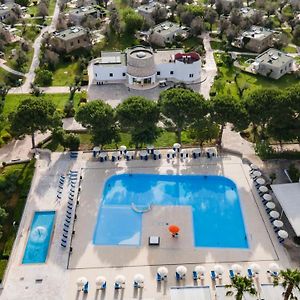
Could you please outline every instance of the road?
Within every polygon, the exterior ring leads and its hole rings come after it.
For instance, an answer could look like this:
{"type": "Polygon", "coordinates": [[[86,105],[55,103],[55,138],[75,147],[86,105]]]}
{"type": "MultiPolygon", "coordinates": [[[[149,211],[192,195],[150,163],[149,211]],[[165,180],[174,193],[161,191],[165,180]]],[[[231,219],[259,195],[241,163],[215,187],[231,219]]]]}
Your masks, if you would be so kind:
{"type": "Polygon", "coordinates": [[[43,34],[47,32],[48,33],[54,32],[56,28],[56,25],[58,18],[60,10],[59,5],[59,0],[57,0],[52,20],[50,25],[43,28],[33,44],[34,53],[31,65],[29,71],[25,75],[25,81],[22,86],[15,88],[13,88],[8,92],[12,94],[17,93],[29,93],[30,91],[30,86],[33,81],[34,83],[35,75],[35,70],[39,67],[40,59],[39,61],[41,42],[42,42],[43,34]]]}

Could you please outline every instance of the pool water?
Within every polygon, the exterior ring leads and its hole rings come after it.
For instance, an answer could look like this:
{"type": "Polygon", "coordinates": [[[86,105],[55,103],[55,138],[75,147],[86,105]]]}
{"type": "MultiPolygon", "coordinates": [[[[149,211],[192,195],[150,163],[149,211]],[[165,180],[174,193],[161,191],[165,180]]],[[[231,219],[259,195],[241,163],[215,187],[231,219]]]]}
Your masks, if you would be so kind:
{"type": "Polygon", "coordinates": [[[39,212],[35,212],[32,222],[30,231],[22,263],[24,264],[41,263],[45,262],[47,257],[49,245],[54,223],[55,215],[55,211],[41,211],[39,212]]]}
{"type": "Polygon", "coordinates": [[[98,245],[121,245],[140,246],[143,214],[135,211],[132,206],[141,210],[147,209],[151,205],[158,205],[191,206],[193,219],[194,247],[244,248],[249,248],[238,193],[235,183],[226,177],[220,176],[185,175],[162,175],[140,174],[123,174],[110,177],[105,184],[97,222],[94,233],[93,244],[98,245]]]}

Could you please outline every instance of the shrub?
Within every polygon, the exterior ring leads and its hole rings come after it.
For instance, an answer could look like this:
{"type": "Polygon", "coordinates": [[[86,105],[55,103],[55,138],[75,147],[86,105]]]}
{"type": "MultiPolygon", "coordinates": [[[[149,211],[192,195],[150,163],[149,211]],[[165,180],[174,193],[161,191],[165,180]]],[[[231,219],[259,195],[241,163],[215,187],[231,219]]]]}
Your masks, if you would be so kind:
{"type": "Polygon", "coordinates": [[[12,138],[12,137],[8,132],[4,132],[1,137],[1,138],[5,144],[6,143],[9,142],[12,138]]]}
{"type": "Polygon", "coordinates": [[[79,139],[78,135],[71,133],[67,134],[66,134],[62,145],[63,145],[64,148],[67,148],[72,151],[77,151],[79,149],[80,143],[80,137],[79,139]]]}
{"type": "Polygon", "coordinates": [[[300,174],[300,170],[297,168],[296,168],[295,164],[292,164],[289,166],[288,173],[290,177],[293,182],[299,182],[300,174]]]}
{"type": "Polygon", "coordinates": [[[50,86],[52,83],[53,77],[53,73],[51,71],[42,69],[38,69],[36,72],[36,74],[35,83],[40,86],[50,86]]]}

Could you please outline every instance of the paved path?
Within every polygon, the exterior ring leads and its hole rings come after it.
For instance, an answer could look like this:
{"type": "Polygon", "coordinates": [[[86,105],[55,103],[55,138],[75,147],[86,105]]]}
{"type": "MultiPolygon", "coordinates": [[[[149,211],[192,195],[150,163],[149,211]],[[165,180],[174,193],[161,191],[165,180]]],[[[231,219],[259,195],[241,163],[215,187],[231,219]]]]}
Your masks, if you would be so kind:
{"type": "Polygon", "coordinates": [[[5,64],[6,62],[5,60],[1,59],[0,60],[0,67],[7,71],[8,72],[18,76],[24,77],[25,75],[26,74],[17,71],[11,68],[5,64]]]}
{"type": "Polygon", "coordinates": [[[201,83],[200,90],[199,92],[206,98],[209,98],[209,95],[212,84],[213,86],[214,79],[217,74],[217,68],[214,57],[213,53],[214,53],[213,49],[211,47],[210,42],[210,38],[209,33],[206,33],[202,35],[203,39],[203,43],[205,51],[205,64],[203,68],[204,71],[206,76],[206,80],[205,81],[201,83]]]}
{"type": "Polygon", "coordinates": [[[50,25],[43,28],[40,33],[39,35],[34,42],[33,46],[34,52],[34,53],[31,65],[29,71],[25,75],[26,78],[25,81],[21,87],[11,89],[9,93],[29,93],[30,91],[30,86],[32,82],[33,84],[35,77],[35,71],[38,67],[40,62],[39,58],[40,54],[40,50],[41,44],[43,38],[43,34],[47,32],[48,33],[55,31],[58,18],[60,10],[59,7],[59,0],[57,0],[52,20],[50,25]]]}

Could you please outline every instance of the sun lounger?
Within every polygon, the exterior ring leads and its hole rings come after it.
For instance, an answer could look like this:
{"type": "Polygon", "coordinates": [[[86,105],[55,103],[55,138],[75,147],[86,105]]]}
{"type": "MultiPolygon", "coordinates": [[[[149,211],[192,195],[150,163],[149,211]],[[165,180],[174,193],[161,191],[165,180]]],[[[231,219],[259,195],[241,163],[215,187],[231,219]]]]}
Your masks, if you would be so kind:
{"type": "Polygon", "coordinates": [[[61,240],[61,242],[66,243],[67,243],[67,239],[66,241],[63,237],[61,240]]]}
{"type": "Polygon", "coordinates": [[[194,271],[193,272],[193,280],[198,280],[198,272],[194,271]]]}
{"type": "Polygon", "coordinates": [[[71,220],[71,216],[67,215],[66,216],[67,220],[71,221],[69,220],[71,220]]]}
{"type": "Polygon", "coordinates": [[[57,198],[60,199],[61,199],[62,195],[61,197],[61,194],[57,194],[57,198]]]}
{"type": "Polygon", "coordinates": [[[214,282],[216,280],[217,276],[214,270],[212,270],[211,273],[211,278],[214,282]]]}
{"type": "Polygon", "coordinates": [[[86,283],[83,287],[82,291],[84,292],[82,293],[88,293],[89,289],[89,284],[87,281],[86,283]]]}
{"type": "Polygon", "coordinates": [[[234,271],[231,269],[229,271],[229,275],[230,279],[233,279],[235,275],[234,271]]]}
{"type": "Polygon", "coordinates": [[[175,273],[176,279],[177,280],[181,280],[182,278],[179,274],[178,272],[175,273]]]}
{"type": "Polygon", "coordinates": [[[68,205],[67,207],[68,209],[72,209],[72,206],[68,205]]]}
{"type": "Polygon", "coordinates": [[[61,242],[61,246],[64,248],[66,248],[66,244],[62,243],[61,242]]]}
{"type": "Polygon", "coordinates": [[[64,232],[63,234],[63,238],[67,239],[68,238],[68,234],[67,236],[64,232]]]}
{"type": "Polygon", "coordinates": [[[64,226],[68,228],[69,228],[69,224],[68,223],[64,223],[64,226]]]}
{"type": "Polygon", "coordinates": [[[67,215],[71,216],[72,215],[72,211],[71,213],[68,209],[66,212],[67,215]]]}
{"type": "Polygon", "coordinates": [[[162,276],[158,273],[156,275],[156,279],[159,283],[162,279],[162,276]]]}
{"type": "Polygon", "coordinates": [[[121,289],[122,287],[122,285],[118,283],[115,283],[114,286],[115,289],[121,289]]]}
{"type": "Polygon", "coordinates": [[[68,230],[64,228],[63,227],[63,231],[67,233],[68,233],[68,230]]]}
{"type": "Polygon", "coordinates": [[[249,278],[253,278],[253,273],[251,269],[249,267],[247,270],[247,274],[249,278]]]}
{"type": "Polygon", "coordinates": [[[66,219],[65,218],[65,222],[69,224],[70,222],[70,220],[66,219]]]}

